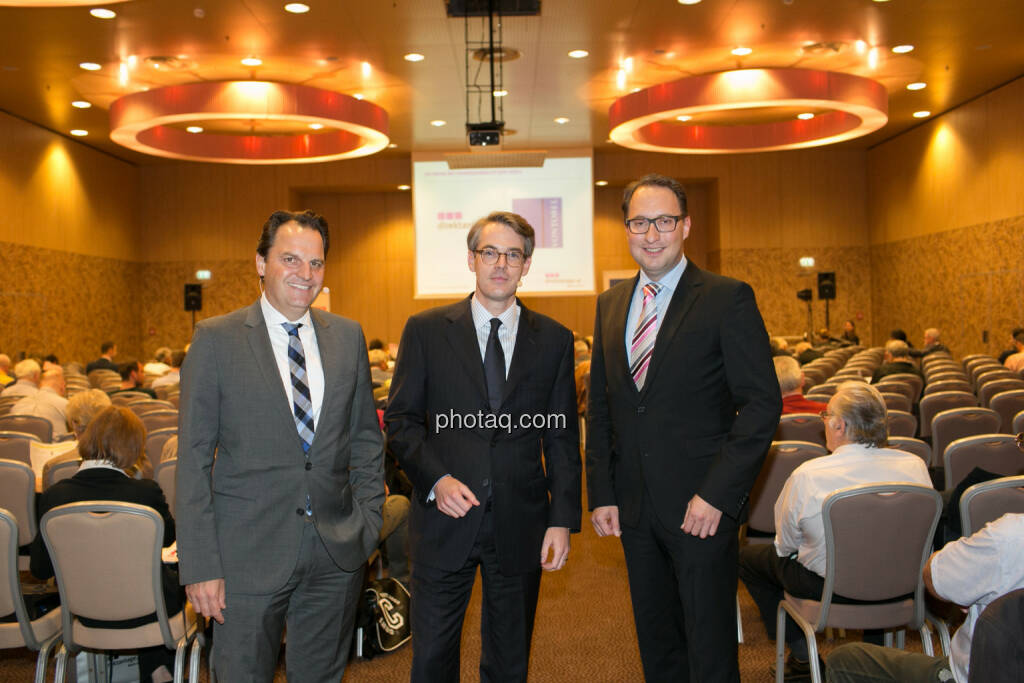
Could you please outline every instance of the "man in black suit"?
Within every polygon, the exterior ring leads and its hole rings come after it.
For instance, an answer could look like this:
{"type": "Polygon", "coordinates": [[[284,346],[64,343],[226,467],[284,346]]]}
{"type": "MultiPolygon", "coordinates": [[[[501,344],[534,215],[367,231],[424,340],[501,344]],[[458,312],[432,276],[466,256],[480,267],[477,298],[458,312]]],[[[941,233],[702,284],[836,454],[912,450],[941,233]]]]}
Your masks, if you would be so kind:
{"type": "Polygon", "coordinates": [[[573,370],[573,336],[566,327],[523,306],[515,295],[519,281],[529,272],[535,231],[520,215],[496,211],[475,223],[467,236],[469,269],[476,274],[475,293],[458,303],[429,310],[409,318],[403,333],[385,417],[389,446],[413,484],[411,515],[413,661],[411,679],[414,683],[458,683],[461,627],[478,566],[483,576],[481,681],[525,681],[541,569],[558,570],[567,562],[570,532],[578,532],[581,514],[580,464],[573,370]]]}
{"type": "Polygon", "coordinates": [[[119,372],[119,365],[113,362],[113,358],[117,355],[117,349],[116,344],[112,341],[106,341],[101,344],[101,356],[97,359],[89,363],[86,367],[86,374],[97,369],[107,369],[115,372],[119,372]]]}
{"type": "Polygon", "coordinates": [[[737,586],[738,532],[748,497],[781,415],[781,400],[770,354],[769,340],[750,285],[701,270],[684,258],[683,243],[690,229],[685,192],[677,180],[650,174],[626,187],[623,206],[629,249],[641,270],[637,277],[613,287],[598,298],[592,359],[587,442],[587,479],[592,522],[599,536],[622,536],[642,662],[646,681],[739,681],[734,605],[737,586]]]}

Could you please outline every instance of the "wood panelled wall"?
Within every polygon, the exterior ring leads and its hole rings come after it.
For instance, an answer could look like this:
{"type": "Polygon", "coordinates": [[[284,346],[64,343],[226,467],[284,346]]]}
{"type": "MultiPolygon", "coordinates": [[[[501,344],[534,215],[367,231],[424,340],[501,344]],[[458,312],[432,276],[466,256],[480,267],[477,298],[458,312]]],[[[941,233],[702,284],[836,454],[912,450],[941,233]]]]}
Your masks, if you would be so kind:
{"type": "Polygon", "coordinates": [[[914,340],[919,340],[925,328],[935,326],[942,330],[944,341],[956,355],[977,352],[996,353],[1007,346],[1010,328],[1024,325],[1024,164],[1024,77],[943,115],[871,150],[868,155],[868,186],[867,199],[873,267],[874,337],[883,339],[892,328],[903,327],[914,340]]]}

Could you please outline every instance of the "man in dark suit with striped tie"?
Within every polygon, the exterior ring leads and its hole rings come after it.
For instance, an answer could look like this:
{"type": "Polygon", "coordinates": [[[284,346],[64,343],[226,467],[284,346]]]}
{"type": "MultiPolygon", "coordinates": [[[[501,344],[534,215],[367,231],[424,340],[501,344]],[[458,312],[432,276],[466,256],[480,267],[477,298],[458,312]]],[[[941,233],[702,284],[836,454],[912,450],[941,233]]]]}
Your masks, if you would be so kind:
{"type": "Polygon", "coordinates": [[[647,681],[739,682],[735,625],[735,596],[737,588],[737,530],[745,514],[747,499],[779,420],[781,399],[771,358],[769,340],[750,285],[702,270],[684,257],[683,244],[690,231],[685,192],[677,180],[652,174],[627,186],[622,208],[630,252],[640,267],[638,276],[615,286],[598,297],[591,367],[587,444],[587,483],[593,525],[600,536],[622,536],[644,675],[647,681]]]}

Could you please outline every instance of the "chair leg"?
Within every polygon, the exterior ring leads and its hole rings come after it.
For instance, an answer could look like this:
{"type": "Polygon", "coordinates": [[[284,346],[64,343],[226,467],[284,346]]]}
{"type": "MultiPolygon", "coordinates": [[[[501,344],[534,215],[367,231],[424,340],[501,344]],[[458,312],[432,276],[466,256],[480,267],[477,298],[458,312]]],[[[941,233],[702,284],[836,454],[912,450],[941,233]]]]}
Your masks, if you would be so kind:
{"type": "Polygon", "coordinates": [[[895,634],[895,647],[898,649],[905,649],[905,645],[906,629],[899,629],[895,634]]]}
{"type": "Polygon", "coordinates": [[[36,669],[34,683],[45,683],[47,666],[50,653],[54,646],[61,644],[59,633],[40,646],[39,653],[37,659],[36,669]]]}
{"type": "Polygon", "coordinates": [[[199,679],[199,672],[201,655],[203,644],[203,640],[201,634],[194,639],[192,644],[189,663],[189,681],[192,683],[198,683],[199,679]]]}
{"type": "Polygon", "coordinates": [[[175,651],[175,658],[173,679],[174,683],[182,683],[185,677],[184,670],[184,656],[188,641],[187,638],[183,638],[178,641],[175,651]]]}
{"type": "Polygon", "coordinates": [[[934,656],[934,652],[931,629],[925,620],[920,629],[920,636],[924,653],[928,656],[934,656]]]}
{"type": "Polygon", "coordinates": [[[889,630],[885,630],[883,637],[883,645],[888,648],[892,648],[894,645],[893,632],[889,630]]]}
{"type": "Polygon", "coordinates": [[[737,631],[737,635],[738,643],[742,644],[744,641],[742,619],[740,608],[739,596],[737,591],[736,602],[736,609],[737,631]]]}
{"type": "Polygon", "coordinates": [[[814,627],[792,608],[784,599],[779,605],[777,616],[776,683],[784,683],[783,676],[784,661],[783,656],[784,648],[785,616],[787,612],[800,627],[803,632],[807,643],[812,683],[822,683],[822,674],[819,663],[818,649],[814,627]]]}
{"type": "Polygon", "coordinates": [[[61,643],[57,653],[56,662],[55,683],[64,683],[65,677],[65,669],[68,652],[63,643],[61,643]]]}

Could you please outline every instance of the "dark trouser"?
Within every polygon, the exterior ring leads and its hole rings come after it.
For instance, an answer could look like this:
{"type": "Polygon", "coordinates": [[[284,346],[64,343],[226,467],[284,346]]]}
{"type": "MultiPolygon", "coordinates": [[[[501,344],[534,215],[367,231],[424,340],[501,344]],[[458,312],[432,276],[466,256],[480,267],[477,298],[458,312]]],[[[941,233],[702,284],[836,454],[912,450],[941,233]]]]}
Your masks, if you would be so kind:
{"type": "MultiPolygon", "coordinates": [[[[804,566],[795,558],[778,556],[773,543],[755,545],[748,545],[741,549],[739,555],[739,576],[746,586],[760,612],[769,638],[776,640],[776,613],[784,591],[797,598],[816,600],[821,600],[825,579],[804,566]]],[[[802,631],[795,621],[787,614],[785,639],[788,644],[803,643],[805,639],[802,631]]],[[[864,633],[864,641],[882,644],[882,631],[869,630],[864,633]]],[[[834,602],[841,604],[858,603],[835,595],[834,602]]]]}
{"type": "Polygon", "coordinates": [[[362,589],[363,569],[348,573],[336,566],[327,551],[312,521],[307,521],[303,530],[299,554],[293,574],[282,588],[271,594],[243,594],[231,591],[230,583],[226,585],[224,624],[215,624],[213,659],[217,679],[228,682],[269,683],[274,677],[283,630],[287,624],[286,670],[289,683],[321,683],[341,680],[350,650],[356,605],[362,589]]]}
{"type": "Polygon", "coordinates": [[[464,566],[453,572],[418,564],[412,567],[411,616],[413,652],[411,683],[457,683],[460,679],[460,644],[463,622],[478,567],[482,575],[483,591],[481,629],[482,645],[480,668],[480,683],[525,682],[527,678],[529,654],[540,579],[539,558],[537,569],[523,574],[508,576],[500,572],[494,536],[493,516],[488,503],[474,545],[464,566]]]}
{"type": "Polygon", "coordinates": [[[860,643],[850,643],[837,648],[826,658],[829,683],[936,683],[954,681],[948,657],[934,657],[923,654],[860,643]]]}
{"type": "Polygon", "coordinates": [[[715,535],[704,539],[686,534],[678,527],[668,528],[659,521],[646,495],[636,527],[622,525],[622,540],[628,571],[631,596],[644,675],[646,683],[695,681],[702,683],[739,682],[735,608],[737,584],[736,562],[738,542],[735,525],[724,516],[715,535]]]}

